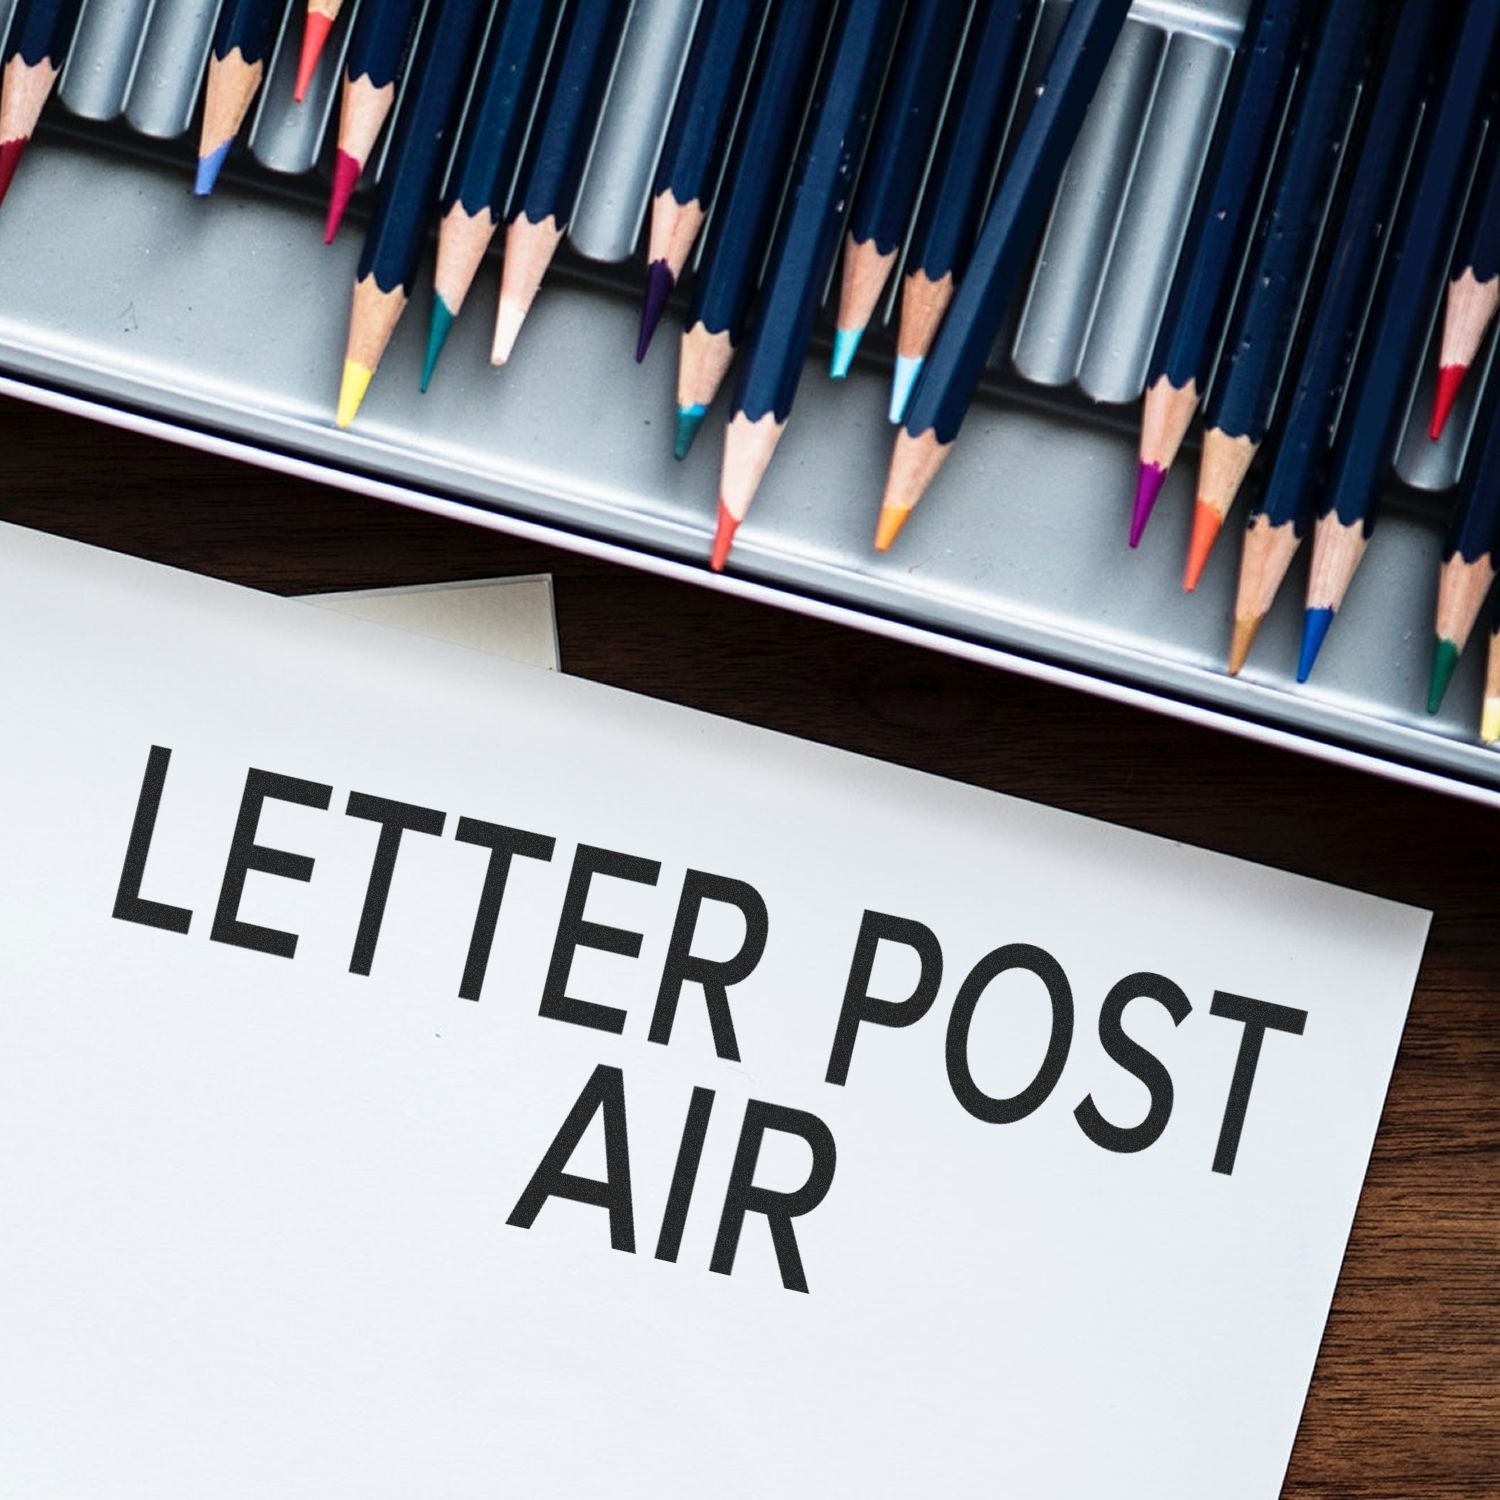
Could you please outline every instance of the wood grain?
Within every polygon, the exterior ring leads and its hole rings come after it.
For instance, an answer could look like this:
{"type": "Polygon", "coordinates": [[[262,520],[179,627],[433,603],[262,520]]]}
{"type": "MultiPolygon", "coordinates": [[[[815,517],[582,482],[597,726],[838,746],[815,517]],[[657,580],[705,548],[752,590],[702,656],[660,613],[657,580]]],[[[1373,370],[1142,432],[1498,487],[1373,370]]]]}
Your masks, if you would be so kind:
{"type": "Polygon", "coordinates": [[[1499,815],[1107,703],[672,582],[254,470],[18,404],[0,401],[0,438],[7,459],[0,518],[277,592],[323,590],[543,571],[554,573],[564,669],[582,676],[1435,909],[1431,941],[1284,1494],[1366,1500],[1500,1496],[1500,946],[1499,815]]]}

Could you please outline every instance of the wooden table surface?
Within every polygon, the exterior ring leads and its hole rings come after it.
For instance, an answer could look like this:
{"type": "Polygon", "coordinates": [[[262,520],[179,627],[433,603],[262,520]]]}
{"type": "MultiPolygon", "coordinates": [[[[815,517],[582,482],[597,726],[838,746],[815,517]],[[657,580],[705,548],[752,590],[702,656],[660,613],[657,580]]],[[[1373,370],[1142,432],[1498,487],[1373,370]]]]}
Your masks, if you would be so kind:
{"type": "Polygon", "coordinates": [[[548,571],[554,575],[563,667],[571,673],[1425,907],[1437,915],[1284,1494],[1297,1497],[1500,1497],[1500,815],[1146,714],[706,591],[278,476],[15,403],[0,402],[5,477],[0,518],[260,588],[289,593],[548,571]]]}

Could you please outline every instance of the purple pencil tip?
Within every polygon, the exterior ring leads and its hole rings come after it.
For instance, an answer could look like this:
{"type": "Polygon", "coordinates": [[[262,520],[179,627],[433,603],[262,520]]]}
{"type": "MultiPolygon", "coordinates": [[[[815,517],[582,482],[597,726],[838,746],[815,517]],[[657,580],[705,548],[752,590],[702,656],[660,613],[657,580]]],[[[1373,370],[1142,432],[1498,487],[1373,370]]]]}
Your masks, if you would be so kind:
{"type": "Polygon", "coordinates": [[[665,305],[675,286],[675,277],[665,261],[656,260],[649,263],[642,310],[641,323],[635,355],[636,363],[642,362],[665,309],[665,305]]]}
{"type": "Polygon", "coordinates": [[[1166,470],[1154,463],[1142,461],[1138,467],[1138,476],[1129,534],[1129,544],[1131,548],[1137,548],[1166,478],[1166,470]]]}

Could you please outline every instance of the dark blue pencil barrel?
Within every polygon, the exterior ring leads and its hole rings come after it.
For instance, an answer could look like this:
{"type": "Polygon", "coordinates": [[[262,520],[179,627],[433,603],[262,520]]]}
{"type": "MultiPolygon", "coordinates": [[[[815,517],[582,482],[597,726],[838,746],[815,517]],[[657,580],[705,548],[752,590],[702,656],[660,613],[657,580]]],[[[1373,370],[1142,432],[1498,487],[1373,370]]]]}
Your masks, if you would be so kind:
{"type": "Polygon", "coordinates": [[[367,79],[375,88],[386,88],[398,77],[411,35],[416,8],[416,0],[363,0],[355,16],[346,53],[344,72],[347,79],[367,79]]]}
{"type": "Polygon", "coordinates": [[[72,43],[83,0],[19,0],[6,32],[0,58],[7,63],[18,56],[30,68],[47,61],[55,68],[60,68],[72,43]]]}

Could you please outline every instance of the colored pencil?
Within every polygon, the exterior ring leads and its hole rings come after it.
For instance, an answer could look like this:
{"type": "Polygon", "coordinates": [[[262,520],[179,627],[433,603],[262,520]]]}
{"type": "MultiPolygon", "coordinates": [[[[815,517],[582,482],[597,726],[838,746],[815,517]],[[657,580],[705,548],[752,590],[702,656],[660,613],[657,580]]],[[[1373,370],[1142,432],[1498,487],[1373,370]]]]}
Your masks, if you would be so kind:
{"type": "Polygon", "coordinates": [[[1485,393],[1475,441],[1467,457],[1463,482],[1445,540],[1436,606],[1433,655],[1427,708],[1431,715],[1437,712],[1496,574],[1495,551],[1500,539],[1500,380],[1492,375],[1485,393]]]}
{"type": "Polygon", "coordinates": [[[1404,0],[1391,26],[1372,99],[1361,111],[1365,123],[1351,155],[1353,171],[1346,199],[1336,211],[1338,224],[1286,416],[1281,426],[1267,482],[1248,521],[1240,569],[1228,671],[1238,674],[1309,526],[1314,493],[1328,455],[1331,428],[1349,375],[1382,250],[1387,245],[1420,107],[1433,82],[1434,43],[1441,37],[1443,12],[1426,0],[1404,0]]]}
{"type": "Polygon", "coordinates": [[[364,0],[355,16],[346,57],[340,109],[340,118],[325,229],[325,243],[332,243],[360,177],[392,107],[411,34],[416,0],[364,0]]]}
{"type": "Polygon", "coordinates": [[[659,159],[652,196],[647,275],[636,354],[637,363],[643,360],[667,302],[680,276],[708,212],[715,180],[719,177],[740,94],[766,8],[752,5],[748,0],[706,0],[698,20],[659,159]]]}
{"type": "Polygon", "coordinates": [[[891,421],[899,422],[971,250],[1014,106],[1033,0],[981,0],[959,59],[952,93],[918,207],[902,282],[895,369],[890,407],[891,421]]]}
{"type": "Polygon", "coordinates": [[[1377,523],[1382,492],[1399,437],[1399,417],[1420,352],[1433,287],[1448,248],[1452,222],[1468,172],[1467,150],[1491,76],[1491,59],[1500,30],[1500,7],[1491,0],[1466,0],[1459,10],[1443,84],[1438,90],[1421,148],[1421,163],[1402,209],[1401,220],[1376,293],[1382,314],[1365,339],[1335,446],[1315,532],[1298,679],[1307,679],[1377,523]]]}
{"type": "Polygon", "coordinates": [[[437,0],[430,8],[415,49],[408,99],[403,107],[364,241],[354,289],[337,412],[338,427],[351,425],[410,295],[466,84],[488,8],[487,0],[437,0]]]}
{"type": "Polygon", "coordinates": [[[964,28],[967,0],[912,0],[901,28],[857,188],[844,246],[841,288],[830,374],[837,380],[845,377],[892,269],[909,224],[964,28]]]}
{"type": "Polygon", "coordinates": [[[420,388],[427,390],[441,350],[505,211],[560,7],[556,0],[509,0],[492,25],[479,68],[475,94],[467,112],[443,199],[434,280],[434,297],[420,388]]]}
{"type": "Polygon", "coordinates": [[[575,0],[564,18],[520,172],[507,235],[491,362],[502,366],[509,358],[524,321],[572,215],[630,0],[575,0]]]}
{"type": "Polygon", "coordinates": [[[677,459],[685,458],[728,370],[741,339],[797,144],[802,112],[786,103],[807,98],[833,6],[832,0],[790,0],[774,9],[768,21],[747,92],[746,117],[732,150],[709,228],[680,343],[674,450],[677,459]]]}
{"type": "Polygon", "coordinates": [[[1492,745],[1500,741],[1500,614],[1496,614],[1492,625],[1482,712],[1481,737],[1484,743],[1492,745]]]}
{"type": "Polygon", "coordinates": [[[3,47],[3,66],[0,70],[0,202],[4,199],[21,158],[64,63],[76,29],[82,0],[21,0],[13,14],[3,47]]]}
{"type": "Polygon", "coordinates": [[[1347,134],[1375,35],[1376,10],[1368,0],[1330,0],[1320,18],[1289,123],[1287,144],[1275,166],[1267,207],[1258,228],[1243,280],[1244,290],[1230,320],[1225,349],[1205,411],[1206,425],[1192,531],[1183,580],[1185,590],[1195,589],[1214,543],[1270,425],[1276,397],[1297,331],[1301,306],[1317,247],[1320,222],[1344,160],[1347,134]]]}
{"type": "Polygon", "coordinates": [[[857,165],[864,149],[901,12],[903,0],[847,0],[835,20],[809,126],[793,177],[789,205],[779,229],[751,333],[739,368],[726,431],[711,567],[720,572],[787,423],[803,366],[816,310],[831,269],[857,165]]]}
{"type": "Polygon", "coordinates": [[[226,0],[219,13],[209,61],[194,190],[197,196],[210,195],[241,125],[263,79],[265,63],[283,7],[283,0],[226,0]]]}
{"type": "Polygon", "coordinates": [[[896,437],[876,532],[876,549],[887,551],[950,452],[998,334],[1013,293],[1032,256],[1070,154],[1129,10],[1129,0],[1073,0],[1059,33],[1040,86],[985,218],[970,264],[937,335],[896,437]]]}
{"type": "Polygon", "coordinates": [[[1233,64],[1213,143],[1186,231],[1148,371],[1143,408],[1137,480],[1129,533],[1130,546],[1137,546],[1212,373],[1216,349],[1212,334],[1224,325],[1239,268],[1295,71],[1299,45],[1311,7],[1307,0],[1259,0],[1247,21],[1244,39],[1233,64]]]}
{"type": "Polygon", "coordinates": [[[294,89],[294,101],[299,103],[304,100],[331,30],[342,8],[343,0],[308,0],[294,89]]]}
{"type": "Polygon", "coordinates": [[[1479,350],[1500,303],[1500,120],[1491,118],[1476,187],[1477,201],[1461,232],[1446,299],[1437,384],[1429,434],[1434,441],[1441,437],[1466,375],[1479,350]]]}

